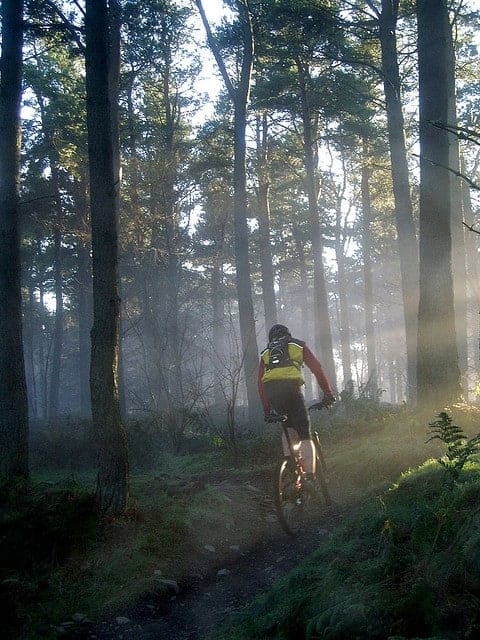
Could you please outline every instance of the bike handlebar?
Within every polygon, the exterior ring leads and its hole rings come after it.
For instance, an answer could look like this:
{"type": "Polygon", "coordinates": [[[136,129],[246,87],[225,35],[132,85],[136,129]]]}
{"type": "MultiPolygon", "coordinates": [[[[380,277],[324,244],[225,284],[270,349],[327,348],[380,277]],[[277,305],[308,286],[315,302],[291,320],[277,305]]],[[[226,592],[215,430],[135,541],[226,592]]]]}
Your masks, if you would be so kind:
{"type": "MultiPolygon", "coordinates": [[[[332,406],[337,400],[333,397],[325,397],[322,401],[312,404],[308,409],[309,411],[314,410],[320,410],[332,406]]],[[[265,421],[268,423],[285,422],[288,420],[288,416],[271,412],[269,415],[265,416],[265,421]]]]}
{"type": "Polygon", "coordinates": [[[335,403],[335,399],[328,398],[321,401],[317,403],[312,404],[308,409],[309,411],[314,410],[321,410],[325,408],[329,408],[331,406],[335,403]]]}
{"type": "Polygon", "coordinates": [[[285,415],[273,413],[268,414],[270,415],[265,416],[265,420],[267,423],[286,422],[289,416],[285,415]]]}

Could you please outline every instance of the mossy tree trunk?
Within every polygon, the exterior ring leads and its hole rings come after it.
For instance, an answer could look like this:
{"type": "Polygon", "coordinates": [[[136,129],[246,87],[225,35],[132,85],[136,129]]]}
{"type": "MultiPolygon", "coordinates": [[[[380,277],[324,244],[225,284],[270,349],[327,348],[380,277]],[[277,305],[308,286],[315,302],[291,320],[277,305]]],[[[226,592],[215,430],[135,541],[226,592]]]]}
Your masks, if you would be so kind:
{"type": "Polygon", "coordinates": [[[22,86],[23,0],[3,0],[1,7],[2,37],[0,92],[0,475],[9,479],[28,476],[28,408],[22,338],[22,314],[19,221],[20,116],[20,107],[22,86]]]}
{"type": "Polygon", "coordinates": [[[96,499],[99,510],[105,514],[121,513],[126,507],[128,492],[128,461],[126,433],[121,414],[118,390],[118,374],[120,311],[118,247],[119,176],[116,155],[117,144],[113,139],[119,132],[113,120],[115,112],[112,103],[116,97],[111,81],[112,73],[111,65],[114,58],[109,47],[109,7],[106,0],[86,0],[86,76],[88,145],[89,153],[93,283],[93,325],[91,335],[92,349],[91,353],[90,384],[92,413],[98,448],[99,466],[96,499]]]}

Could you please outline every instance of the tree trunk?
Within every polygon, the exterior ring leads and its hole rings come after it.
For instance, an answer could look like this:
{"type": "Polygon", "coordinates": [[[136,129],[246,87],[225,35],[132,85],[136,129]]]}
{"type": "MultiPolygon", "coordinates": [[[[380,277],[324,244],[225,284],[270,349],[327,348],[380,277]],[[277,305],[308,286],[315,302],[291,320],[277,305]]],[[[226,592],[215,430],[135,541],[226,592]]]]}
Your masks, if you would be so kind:
{"type": "MultiPolygon", "coordinates": [[[[475,386],[479,378],[479,350],[480,346],[479,335],[480,283],[480,270],[478,257],[480,250],[479,235],[473,232],[467,231],[465,238],[467,272],[468,332],[470,336],[469,345],[469,351],[472,355],[468,371],[469,375],[468,385],[464,388],[467,399],[468,390],[475,386]]],[[[471,198],[470,187],[465,181],[462,181],[462,207],[466,223],[471,225],[474,220],[474,215],[471,198]]],[[[461,173],[465,174],[464,162],[462,160],[461,165],[461,173]]]]}
{"type": "Polygon", "coordinates": [[[26,305],[26,309],[23,327],[23,336],[24,350],[26,379],[29,411],[29,415],[34,419],[38,419],[38,407],[37,386],[35,362],[35,331],[36,327],[35,316],[36,316],[35,309],[34,283],[32,279],[31,273],[28,274],[28,305],[26,305]]]}
{"type": "Polygon", "coordinates": [[[240,328],[244,358],[244,367],[250,420],[255,423],[260,413],[260,409],[256,381],[258,366],[258,351],[252,293],[249,257],[249,235],[247,219],[246,170],[246,144],[245,140],[247,111],[245,98],[241,96],[235,102],[234,147],[234,236],[236,275],[236,281],[238,297],[240,328]]]}
{"type": "Polygon", "coordinates": [[[108,24],[108,10],[106,0],[86,0],[86,61],[87,125],[89,156],[93,268],[93,316],[90,382],[93,421],[98,441],[99,464],[96,499],[99,510],[106,514],[120,513],[125,509],[128,495],[128,462],[126,432],[122,421],[118,393],[118,360],[120,311],[118,257],[119,176],[115,166],[115,153],[116,143],[112,140],[116,127],[112,122],[112,107],[110,101],[114,93],[109,88],[111,60],[108,54],[109,31],[108,24]]]}
{"type": "Polygon", "coordinates": [[[313,118],[306,86],[306,72],[298,59],[297,64],[300,79],[304,153],[311,234],[314,271],[314,314],[315,346],[323,367],[332,387],[336,389],[336,375],[333,354],[333,347],[330,323],[328,297],[324,267],[323,248],[323,241],[320,224],[318,205],[318,183],[316,153],[316,143],[314,131],[313,118]]]}
{"type": "MultiPolygon", "coordinates": [[[[310,328],[309,315],[309,311],[311,307],[309,299],[309,288],[307,262],[307,258],[301,236],[298,226],[294,220],[292,224],[292,234],[296,251],[300,276],[300,291],[303,292],[303,302],[300,306],[300,316],[301,326],[305,332],[304,335],[308,335],[308,329],[310,328]]],[[[310,400],[318,396],[317,384],[313,389],[313,376],[308,368],[304,368],[303,375],[305,382],[305,396],[306,400],[310,400]]]]}
{"type": "MultiPolygon", "coordinates": [[[[61,365],[63,346],[63,331],[64,317],[63,294],[62,237],[63,210],[60,189],[59,156],[55,141],[55,125],[51,116],[44,107],[46,103],[41,84],[33,85],[39,106],[42,125],[42,133],[47,151],[47,155],[51,174],[50,179],[52,208],[54,216],[53,227],[53,275],[55,299],[56,304],[54,326],[52,337],[52,356],[49,370],[50,374],[48,389],[47,415],[51,418],[57,417],[59,410],[60,384],[61,374],[61,365]]],[[[36,62],[37,68],[41,68],[41,61],[36,54],[36,62]]]]}
{"type": "Polygon", "coordinates": [[[244,47],[239,81],[237,87],[233,86],[205,16],[201,0],[195,0],[207,33],[208,42],[218,65],[234,108],[234,169],[233,173],[234,191],[234,239],[237,295],[238,299],[240,328],[249,417],[250,423],[255,423],[261,414],[261,408],[257,390],[258,353],[249,259],[249,233],[247,217],[246,166],[246,138],[247,110],[253,65],[254,41],[248,2],[239,0],[235,3],[238,11],[244,47]]]}
{"type": "Polygon", "coordinates": [[[352,376],[351,367],[351,346],[350,327],[349,308],[346,277],[345,257],[344,250],[344,240],[341,227],[341,212],[339,203],[336,213],[335,240],[335,252],[337,264],[337,277],[339,301],[339,324],[341,355],[343,378],[343,388],[346,388],[347,383],[351,380],[352,376]]]}
{"type": "MultiPolygon", "coordinates": [[[[466,390],[468,386],[467,380],[468,358],[467,333],[467,283],[466,260],[465,230],[463,225],[462,188],[462,182],[459,176],[460,166],[459,139],[455,133],[448,133],[449,145],[449,161],[448,165],[450,169],[451,209],[452,257],[452,264],[456,334],[462,387],[466,390]]],[[[455,56],[451,25],[448,21],[447,32],[448,52],[447,56],[448,110],[448,126],[453,127],[457,125],[455,69],[455,56]]]]}
{"type": "Polygon", "coordinates": [[[78,217],[77,260],[77,271],[76,275],[77,295],[78,333],[79,357],[79,388],[80,414],[84,417],[90,417],[90,404],[89,373],[90,363],[89,334],[91,323],[91,274],[89,265],[90,259],[90,248],[88,238],[88,209],[86,177],[82,176],[77,184],[77,192],[76,205],[78,217]]]}
{"type": "Polygon", "coordinates": [[[257,170],[258,188],[257,200],[258,204],[257,218],[259,226],[260,246],[260,257],[262,280],[262,293],[264,308],[266,331],[277,322],[277,316],[274,285],[274,273],[270,235],[270,205],[269,201],[270,183],[268,168],[268,155],[269,147],[267,114],[263,113],[261,117],[257,115],[256,125],[257,170]]]}
{"type": "Polygon", "coordinates": [[[20,107],[22,84],[23,0],[3,0],[1,8],[2,32],[0,95],[0,359],[0,475],[8,480],[28,476],[28,408],[22,338],[22,315],[19,216],[20,118],[20,107]]]}
{"type": "Polygon", "coordinates": [[[382,69],[384,76],[384,83],[393,187],[395,206],[395,217],[398,240],[404,317],[406,339],[408,400],[413,403],[415,399],[416,383],[418,289],[418,250],[410,189],[401,97],[401,85],[398,62],[396,39],[396,29],[398,10],[398,0],[382,0],[382,12],[380,18],[380,36],[382,56],[382,69]]]}
{"type": "Polygon", "coordinates": [[[225,395],[222,386],[222,382],[224,374],[221,367],[223,360],[223,354],[225,347],[225,340],[224,329],[225,325],[224,304],[224,298],[222,293],[223,281],[223,260],[221,256],[223,251],[220,248],[216,253],[213,266],[211,280],[212,321],[212,348],[214,377],[213,382],[213,392],[214,402],[218,409],[225,409],[225,395]]]}
{"type": "Polygon", "coordinates": [[[52,358],[50,370],[49,398],[48,403],[48,416],[52,418],[57,416],[59,411],[61,362],[63,346],[63,286],[62,263],[62,236],[61,229],[62,207],[59,186],[59,182],[58,167],[55,160],[50,159],[51,169],[52,173],[51,182],[54,195],[55,221],[54,232],[53,236],[54,246],[53,267],[55,298],[56,302],[54,328],[52,342],[52,358]]]}
{"type": "Polygon", "coordinates": [[[446,168],[449,161],[449,142],[447,132],[434,124],[448,122],[448,14],[445,0],[417,0],[420,127],[420,286],[417,373],[418,399],[420,404],[442,406],[449,402],[457,400],[461,395],[460,376],[456,338],[453,293],[450,188],[449,172],[446,168]]]}
{"type": "Polygon", "coordinates": [[[38,345],[39,379],[40,383],[38,392],[39,396],[39,410],[41,407],[41,417],[47,418],[48,402],[48,372],[49,368],[48,359],[48,349],[46,349],[45,333],[45,327],[47,324],[44,301],[45,297],[44,285],[45,271],[45,267],[43,263],[42,242],[42,237],[37,229],[36,241],[37,253],[39,264],[38,286],[39,296],[39,332],[38,345]]]}
{"type": "Polygon", "coordinates": [[[163,101],[165,112],[165,148],[166,156],[170,159],[165,168],[162,189],[162,201],[164,216],[164,240],[166,244],[165,303],[165,316],[167,335],[167,353],[165,370],[168,375],[166,393],[170,406],[170,411],[179,412],[185,403],[183,387],[182,336],[180,325],[180,316],[179,295],[181,284],[180,244],[179,240],[178,213],[175,197],[175,188],[177,167],[175,159],[178,154],[175,145],[175,131],[173,103],[176,99],[171,90],[170,77],[171,68],[166,64],[163,81],[163,101]]]}
{"type": "Polygon", "coordinates": [[[372,399],[376,399],[378,386],[377,377],[377,362],[375,336],[374,313],[372,268],[371,251],[371,235],[370,231],[371,217],[371,204],[369,180],[370,180],[370,171],[368,165],[368,152],[366,140],[364,138],[363,143],[363,159],[361,173],[362,223],[362,246],[365,298],[365,321],[367,365],[368,388],[371,393],[372,399]]]}

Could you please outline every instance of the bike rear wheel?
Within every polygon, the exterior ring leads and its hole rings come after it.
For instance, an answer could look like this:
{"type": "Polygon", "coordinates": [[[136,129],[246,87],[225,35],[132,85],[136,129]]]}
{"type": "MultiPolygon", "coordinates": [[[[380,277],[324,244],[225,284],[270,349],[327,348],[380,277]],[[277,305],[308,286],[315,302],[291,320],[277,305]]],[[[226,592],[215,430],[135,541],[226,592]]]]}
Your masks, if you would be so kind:
{"type": "Polygon", "coordinates": [[[304,506],[300,490],[298,484],[298,474],[289,459],[285,458],[278,466],[275,476],[274,494],[275,504],[280,525],[287,534],[294,536],[300,532],[303,522],[303,510],[304,506]]]}
{"type": "Polygon", "coordinates": [[[319,494],[318,486],[307,486],[298,469],[296,469],[290,459],[286,458],[279,465],[275,478],[274,497],[279,523],[286,533],[292,536],[296,536],[306,527],[313,523],[319,515],[322,501],[319,494]]]}
{"type": "Polygon", "coordinates": [[[275,477],[274,495],[276,510],[280,525],[286,533],[292,536],[298,535],[302,529],[314,523],[318,518],[322,509],[322,501],[330,506],[331,500],[321,462],[317,454],[317,468],[315,476],[316,482],[316,487],[305,488],[299,473],[289,458],[283,459],[279,465],[275,477]]]}

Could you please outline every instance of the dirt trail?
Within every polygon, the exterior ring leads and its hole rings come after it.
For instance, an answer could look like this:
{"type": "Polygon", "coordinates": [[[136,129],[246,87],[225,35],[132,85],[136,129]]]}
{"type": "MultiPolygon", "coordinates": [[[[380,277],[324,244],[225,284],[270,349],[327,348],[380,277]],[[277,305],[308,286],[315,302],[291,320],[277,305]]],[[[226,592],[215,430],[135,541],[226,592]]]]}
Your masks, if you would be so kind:
{"type": "Polygon", "coordinates": [[[271,482],[258,478],[254,483],[217,483],[217,487],[231,503],[235,515],[234,524],[228,528],[223,541],[223,551],[212,553],[213,545],[218,545],[220,537],[211,531],[212,544],[204,544],[197,557],[192,559],[192,572],[179,582],[180,591],[176,594],[151,594],[131,606],[115,618],[104,622],[79,624],[62,636],[71,640],[201,640],[220,625],[228,615],[240,609],[258,594],[270,588],[274,581],[286,574],[312,552],[338,525],[344,517],[345,510],[337,507],[324,512],[311,528],[295,538],[287,536],[279,527],[271,497],[271,482]]]}

